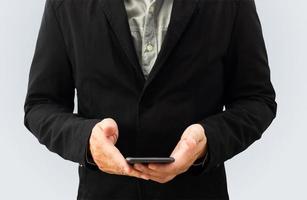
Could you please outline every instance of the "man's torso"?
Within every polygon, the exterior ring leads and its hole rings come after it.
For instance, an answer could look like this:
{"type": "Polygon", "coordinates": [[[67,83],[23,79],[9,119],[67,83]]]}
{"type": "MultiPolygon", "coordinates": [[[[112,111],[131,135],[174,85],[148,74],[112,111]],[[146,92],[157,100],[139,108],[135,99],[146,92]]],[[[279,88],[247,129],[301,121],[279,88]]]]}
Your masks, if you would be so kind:
{"type": "MultiPolygon", "coordinates": [[[[119,123],[120,136],[116,145],[124,156],[168,156],[178,141],[184,129],[188,126],[206,117],[223,111],[224,72],[223,57],[226,52],[230,38],[236,10],[236,1],[175,0],[172,8],[174,13],[168,25],[168,30],[158,55],[146,80],[143,71],[136,54],[133,40],[129,27],[129,22],[125,14],[126,10],[123,0],[62,0],[55,3],[56,12],[73,68],[73,76],[78,95],[78,112],[80,116],[87,118],[102,118],[111,117],[119,123]]],[[[223,163],[208,173],[194,176],[188,171],[166,184],[159,184],[152,181],[145,181],[130,177],[112,175],[96,170],[89,169],[85,167],[79,167],[80,181],[78,199],[198,199],[228,199],[225,170],[223,163]]]]}

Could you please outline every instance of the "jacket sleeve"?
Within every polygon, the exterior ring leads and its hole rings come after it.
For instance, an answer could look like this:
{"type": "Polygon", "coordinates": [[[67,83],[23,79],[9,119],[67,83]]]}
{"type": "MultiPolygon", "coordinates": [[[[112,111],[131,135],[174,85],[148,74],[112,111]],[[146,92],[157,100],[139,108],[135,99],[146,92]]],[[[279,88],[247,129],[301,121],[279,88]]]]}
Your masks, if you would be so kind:
{"type": "Polygon", "coordinates": [[[267,54],[263,38],[262,31],[254,0],[239,0],[237,6],[237,11],[230,43],[225,62],[225,86],[224,99],[225,110],[221,112],[203,119],[199,123],[204,127],[208,143],[209,160],[202,172],[205,172],[221,164],[244,150],[261,137],[263,133],[268,127],[276,116],[277,104],[275,101],[275,93],[270,78],[270,70],[268,64],[267,54]]]}
{"type": "Polygon", "coordinates": [[[25,99],[24,108],[25,113],[24,118],[24,123],[28,130],[31,131],[41,144],[44,144],[49,150],[58,154],[65,159],[82,164],[86,164],[86,151],[92,128],[101,120],[97,119],[87,119],[82,117],[77,114],[73,113],[74,103],[74,97],[75,89],[71,64],[68,55],[66,51],[66,47],[63,36],[56,18],[52,0],[47,0],[36,45],[35,51],[30,70],[27,94],[25,99]]]}

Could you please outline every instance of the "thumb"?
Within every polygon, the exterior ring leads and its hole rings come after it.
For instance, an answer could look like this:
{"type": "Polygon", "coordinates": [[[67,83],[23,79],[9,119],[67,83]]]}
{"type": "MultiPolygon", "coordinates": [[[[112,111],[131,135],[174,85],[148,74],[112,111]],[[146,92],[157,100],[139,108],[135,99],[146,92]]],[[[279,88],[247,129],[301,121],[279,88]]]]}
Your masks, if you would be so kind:
{"type": "Polygon", "coordinates": [[[119,133],[117,123],[111,118],[107,118],[101,121],[101,127],[103,131],[104,136],[107,137],[107,138],[112,140],[113,144],[115,144],[118,138],[119,133]]]}
{"type": "Polygon", "coordinates": [[[189,126],[184,132],[181,137],[181,139],[191,138],[192,139],[197,143],[198,143],[204,139],[203,129],[200,125],[196,124],[192,124],[194,125],[189,126]]]}

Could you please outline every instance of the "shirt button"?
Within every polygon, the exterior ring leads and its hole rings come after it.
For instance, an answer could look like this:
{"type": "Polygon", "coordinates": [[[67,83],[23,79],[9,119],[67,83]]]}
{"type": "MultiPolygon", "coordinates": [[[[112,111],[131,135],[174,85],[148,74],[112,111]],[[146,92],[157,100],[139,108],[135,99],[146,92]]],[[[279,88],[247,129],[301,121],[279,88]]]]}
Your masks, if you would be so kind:
{"type": "Polygon", "coordinates": [[[153,5],[149,8],[149,12],[152,13],[154,12],[154,5],[153,5]]]}
{"type": "Polygon", "coordinates": [[[152,51],[153,49],[153,45],[149,44],[146,46],[146,50],[148,51],[152,51]]]}

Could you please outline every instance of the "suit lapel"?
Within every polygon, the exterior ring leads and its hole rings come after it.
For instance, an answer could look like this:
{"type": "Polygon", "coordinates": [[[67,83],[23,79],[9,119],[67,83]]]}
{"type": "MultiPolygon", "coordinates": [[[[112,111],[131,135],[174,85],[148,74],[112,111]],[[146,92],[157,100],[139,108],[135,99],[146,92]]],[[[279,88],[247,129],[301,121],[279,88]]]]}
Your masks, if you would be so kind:
{"type": "Polygon", "coordinates": [[[145,90],[146,88],[152,81],[157,75],[159,71],[170,54],[173,50],[183,33],[193,14],[195,10],[198,0],[174,0],[173,5],[170,22],[169,23],[168,29],[166,34],[160,51],[153,67],[145,84],[144,89],[145,90]]]}
{"type": "Polygon", "coordinates": [[[127,14],[124,5],[123,0],[99,0],[100,5],[108,20],[110,25],[112,28],[117,38],[131,65],[134,69],[137,74],[138,77],[143,84],[145,80],[145,79],[140,65],[138,59],[133,42],[130,31],[127,14]]]}
{"type": "Polygon", "coordinates": [[[148,80],[145,80],[141,67],[139,63],[131,35],[126,11],[125,9],[123,0],[99,0],[102,9],[106,15],[108,20],[120,43],[131,64],[135,69],[137,74],[141,81],[144,85],[143,92],[156,76],[166,60],[176,45],[181,36],[190,20],[195,10],[198,0],[174,0],[173,5],[169,26],[160,51],[153,67],[149,75],[148,80]]]}

